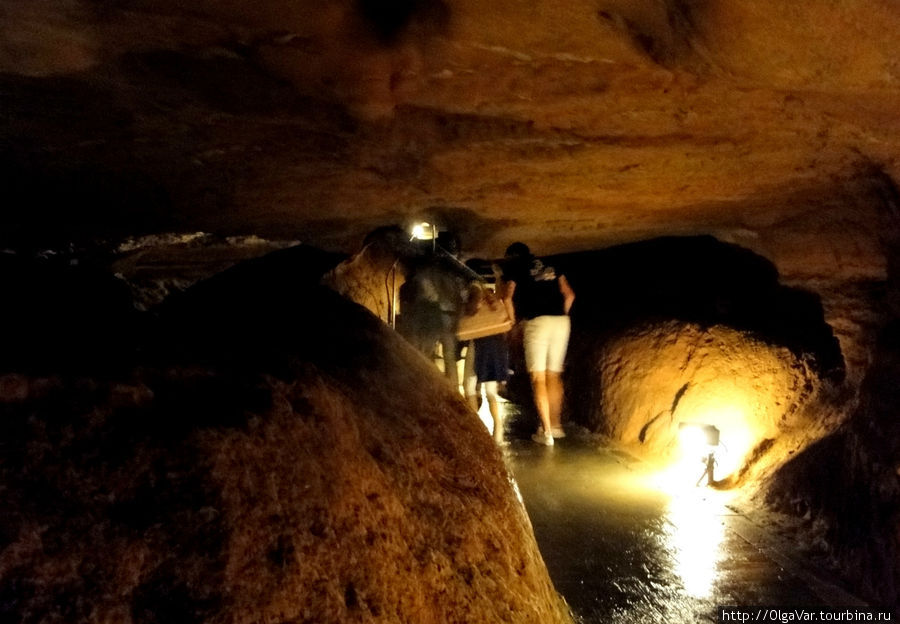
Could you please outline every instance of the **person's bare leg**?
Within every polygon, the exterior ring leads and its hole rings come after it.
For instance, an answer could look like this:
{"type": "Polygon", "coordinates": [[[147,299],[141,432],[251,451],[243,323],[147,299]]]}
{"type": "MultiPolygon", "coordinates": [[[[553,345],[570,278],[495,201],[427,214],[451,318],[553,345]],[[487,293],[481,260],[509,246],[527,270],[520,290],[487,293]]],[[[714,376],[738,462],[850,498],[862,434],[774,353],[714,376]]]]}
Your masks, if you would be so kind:
{"type": "Polygon", "coordinates": [[[504,441],[503,417],[497,399],[492,397],[487,399],[489,408],[494,424],[493,437],[496,442],[501,443],[504,441]]]}
{"type": "Polygon", "coordinates": [[[546,382],[549,410],[549,419],[552,427],[557,428],[561,428],[561,415],[564,392],[563,383],[561,373],[558,372],[546,371],[546,382]]]}
{"type": "Polygon", "coordinates": [[[545,371],[532,371],[530,374],[534,400],[543,428],[544,435],[550,435],[552,431],[552,425],[550,419],[550,407],[547,389],[547,377],[545,371]]]}
{"type": "Polygon", "coordinates": [[[504,440],[503,417],[497,395],[497,381],[485,382],[485,392],[489,410],[493,420],[493,436],[496,443],[502,444],[504,440]]]}

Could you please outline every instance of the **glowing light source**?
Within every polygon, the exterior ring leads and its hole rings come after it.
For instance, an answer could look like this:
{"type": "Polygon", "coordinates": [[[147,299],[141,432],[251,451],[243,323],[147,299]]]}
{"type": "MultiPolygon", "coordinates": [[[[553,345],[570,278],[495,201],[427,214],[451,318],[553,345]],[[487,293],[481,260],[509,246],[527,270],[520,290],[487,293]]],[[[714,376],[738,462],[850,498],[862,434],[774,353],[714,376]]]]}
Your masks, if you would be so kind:
{"type": "Polygon", "coordinates": [[[692,451],[705,451],[709,448],[718,446],[720,439],[720,432],[718,428],[712,425],[688,422],[679,423],[679,438],[683,447],[692,451]]]}
{"type": "Polygon", "coordinates": [[[699,458],[704,466],[704,470],[696,482],[698,486],[705,476],[708,485],[712,485],[714,481],[715,459],[715,452],[720,440],[720,432],[718,428],[712,425],[696,423],[679,423],[679,437],[687,458],[692,456],[699,458]]]}
{"type": "Polygon", "coordinates": [[[411,233],[413,238],[420,240],[434,240],[436,237],[436,226],[427,222],[422,222],[414,225],[411,233]]]}
{"type": "Polygon", "coordinates": [[[723,326],[702,327],[675,321],[667,323],[643,325],[614,338],[606,345],[600,379],[602,408],[609,433],[660,468],[658,483],[670,492],[693,486],[704,467],[695,447],[702,442],[682,442],[680,438],[701,437],[697,432],[678,431],[679,421],[714,425],[720,432],[719,445],[715,447],[715,486],[734,489],[762,474],[765,467],[782,460],[778,452],[769,452],[773,441],[806,425],[806,409],[819,386],[809,368],[785,348],[761,342],[748,333],[723,326]],[[689,470],[678,479],[673,474],[683,464],[689,470]]]}

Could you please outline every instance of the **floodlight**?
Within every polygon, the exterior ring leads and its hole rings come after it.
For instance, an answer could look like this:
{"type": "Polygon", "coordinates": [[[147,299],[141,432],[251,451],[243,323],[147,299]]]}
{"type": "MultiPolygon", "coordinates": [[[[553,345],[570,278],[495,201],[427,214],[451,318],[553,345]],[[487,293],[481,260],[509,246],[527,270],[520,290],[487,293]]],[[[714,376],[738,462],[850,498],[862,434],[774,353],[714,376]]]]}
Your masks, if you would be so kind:
{"type": "Polygon", "coordinates": [[[433,225],[427,222],[415,223],[411,232],[413,239],[422,240],[434,240],[436,237],[436,226],[433,225]]]}
{"type": "Polygon", "coordinates": [[[681,422],[679,426],[679,439],[686,452],[691,454],[696,453],[704,465],[704,469],[695,485],[699,485],[705,476],[708,485],[714,485],[715,452],[720,440],[720,430],[713,425],[701,423],[681,422]]]}
{"type": "Polygon", "coordinates": [[[683,443],[686,441],[693,445],[697,444],[714,447],[719,445],[720,437],[720,430],[713,425],[700,423],[682,422],[679,425],[679,436],[683,443]]]}

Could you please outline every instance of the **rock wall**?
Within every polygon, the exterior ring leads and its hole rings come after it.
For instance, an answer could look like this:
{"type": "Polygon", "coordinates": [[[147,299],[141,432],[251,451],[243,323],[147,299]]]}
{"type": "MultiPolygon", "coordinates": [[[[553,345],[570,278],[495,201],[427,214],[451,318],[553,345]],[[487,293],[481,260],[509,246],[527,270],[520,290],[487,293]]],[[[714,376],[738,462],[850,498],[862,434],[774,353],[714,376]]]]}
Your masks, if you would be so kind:
{"type": "Polygon", "coordinates": [[[811,552],[839,570],[860,592],[875,603],[895,605],[900,604],[900,481],[898,477],[898,438],[897,404],[900,399],[896,382],[900,367],[900,328],[893,323],[879,332],[873,365],[861,386],[858,401],[848,405],[846,422],[826,438],[804,449],[783,466],[767,483],[765,500],[777,509],[805,520],[806,535],[801,539],[811,552]]]}
{"type": "MultiPolygon", "coordinates": [[[[827,275],[816,272],[825,262],[784,263],[788,276],[779,275],[775,265],[735,247],[710,245],[708,240],[648,243],[604,251],[609,257],[598,264],[572,263],[571,268],[587,295],[576,302],[572,364],[568,372],[572,396],[584,399],[592,411],[574,410],[571,415],[646,458],[662,465],[679,460],[678,422],[695,420],[720,426],[725,445],[733,446],[731,428],[750,434],[730,478],[717,472],[718,486],[739,486],[748,510],[764,504],[795,517],[798,528],[793,540],[815,563],[843,575],[849,586],[874,604],[898,604],[898,494],[896,410],[897,341],[896,310],[895,194],[888,187],[882,200],[870,194],[874,210],[881,213],[881,243],[830,247],[824,237],[810,257],[820,259],[833,253],[827,275]],[[868,263],[853,260],[867,254],[879,260],[868,263]]],[[[698,479],[702,467],[695,461],[689,475],[675,474],[681,485],[698,479]]],[[[792,256],[800,262],[804,248],[797,248],[792,256]]]]}
{"type": "Polygon", "coordinates": [[[808,364],[785,348],[764,343],[747,333],[720,326],[705,327],[674,321],[635,328],[617,335],[604,345],[594,364],[602,398],[595,414],[595,428],[652,461],[662,464],[675,462],[680,451],[678,440],[680,424],[703,424],[716,426],[721,431],[721,444],[717,452],[720,471],[716,478],[736,480],[752,459],[758,461],[758,450],[771,445],[774,439],[807,427],[807,407],[815,399],[820,383],[808,364]]]}
{"type": "MultiPolygon", "coordinates": [[[[28,623],[61,621],[134,623],[207,622],[569,622],[568,611],[550,583],[523,507],[516,497],[500,455],[480,421],[423,358],[365,310],[316,285],[285,281],[273,292],[245,267],[192,294],[190,289],[168,311],[168,329],[183,328],[174,341],[159,335],[139,367],[108,377],[8,375],[0,379],[0,619],[28,623]]],[[[271,278],[275,265],[296,278],[293,261],[310,268],[313,258],[294,249],[262,263],[271,278]]]]}
{"type": "Polygon", "coordinates": [[[391,324],[399,312],[399,291],[405,280],[407,271],[406,264],[402,261],[410,255],[409,236],[401,230],[388,228],[369,234],[362,248],[323,276],[322,283],[352,301],[361,305],[385,323],[391,324]]]}
{"type": "Polygon", "coordinates": [[[875,603],[900,605],[900,476],[898,464],[897,381],[900,370],[900,319],[898,267],[900,245],[897,238],[898,196],[896,186],[884,177],[879,182],[873,204],[877,208],[878,240],[884,274],[879,281],[858,284],[826,299],[838,314],[830,314],[845,337],[841,344],[856,363],[856,373],[848,377],[845,400],[839,403],[842,425],[825,438],[799,452],[766,482],[765,501],[782,511],[804,519],[806,534],[803,539],[812,553],[843,572],[849,582],[875,603]]]}
{"type": "Polygon", "coordinates": [[[440,226],[466,229],[467,246],[497,256],[511,240],[527,239],[540,254],[588,249],[670,233],[758,238],[793,263],[800,248],[830,265],[823,238],[841,249],[868,245],[867,201],[852,191],[835,211],[834,191],[876,171],[889,178],[900,178],[900,125],[895,114],[900,98],[900,71],[893,59],[900,18],[897,6],[878,0],[830,3],[798,0],[787,8],[775,2],[708,0],[701,6],[673,0],[560,0],[552,10],[517,0],[489,6],[470,0],[416,0],[391,8],[372,1],[335,0],[325,9],[273,0],[196,3],[190,10],[164,0],[108,5],[101,11],[89,0],[61,3],[3,0],[0,93],[6,106],[0,129],[3,146],[1,174],[10,207],[0,231],[3,246],[50,245],[78,238],[192,231],[294,239],[326,248],[351,252],[365,233],[382,224],[404,223],[440,205],[467,212],[466,220],[444,219],[440,226]],[[853,237],[832,236],[851,225],[853,237]]]}

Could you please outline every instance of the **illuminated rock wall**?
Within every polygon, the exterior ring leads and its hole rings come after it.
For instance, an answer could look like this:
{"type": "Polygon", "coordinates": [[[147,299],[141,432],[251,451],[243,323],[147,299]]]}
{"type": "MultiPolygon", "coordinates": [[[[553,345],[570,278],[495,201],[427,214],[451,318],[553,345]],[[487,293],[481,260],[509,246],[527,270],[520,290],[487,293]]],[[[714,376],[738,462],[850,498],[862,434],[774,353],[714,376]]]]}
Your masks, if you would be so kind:
{"type": "Polygon", "coordinates": [[[354,252],[365,232],[443,205],[467,211],[466,219],[447,219],[440,225],[465,230],[468,247],[498,255],[510,240],[527,239],[540,254],[587,249],[668,233],[708,233],[751,245],[767,256],[816,276],[841,264],[874,273],[873,228],[860,180],[900,178],[899,70],[894,59],[900,16],[896,5],[879,0],[853,2],[709,0],[700,5],[666,0],[559,0],[551,10],[518,0],[489,4],[467,0],[416,0],[386,10],[377,2],[286,3],[281,0],[198,2],[188,10],[167,0],[118,3],[98,8],[88,0],[61,3],[2,0],[4,23],[0,31],[3,180],[11,206],[29,207],[3,214],[2,244],[184,231],[294,239],[325,248],[354,252]]]}
{"type": "MultiPolygon", "coordinates": [[[[342,0],[324,3],[272,0],[92,2],[0,0],[0,102],[0,183],[6,194],[0,221],[0,247],[31,252],[66,246],[74,239],[112,245],[126,236],[193,231],[294,240],[347,254],[355,251],[367,231],[430,211],[464,236],[466,250],[495,257],[513,240],[526,240],[538,254],[587,250],[664,235],[710,234],[768,258],[786,283],[816,294],[839,343],[848,385],[821,411],[832,424],[854,412],[877,352],[876,339],[884,323],[885,281],[897,256],[886,258],[881,242],[898,227],[882,214],[896,213],[900,168],[900,67],[896,60],[900,7],[889,1],[755,0],[563,0],[542,5],[529,1],[423,0],[395,3],[342,0]]],[[[164,281],[143,282],[148,305],[248,253],[237,250],[190,268],[179,250],[161,261],[182,264],[164,281]]],[[[350,262],[333,285],[381,316],[386,305],[376,272],[366,275],[350,262]]],[[[47,361],[24,332],[14,323],[10,332],[31,366],[47,361]]],[[[117,268],[140,279],[147,265],[137,256],[117,268]]],[[[57,349],[77,371],[83,359],[77,349],[57,349]]],[[[581,281],[581,301],[592,285],[581,281]]]]}
{"type": "Polygon", "coordinates": [[[714,425],[722,432],[717,479],[739,474],[757,446],[771,444],[773,439],[786,433],[807,426],[805,409],[815,398],[819,383],[810,367],[786,348],[770,345],[753,338],[750,334],[720,326],[705,327],[673,321],[637,328],[617,336],[605,346],[597,366],[602,397],[597,417],[599,430],[657,463],[672,462],[678,458],[678,428],[680,423],[700,423],[714,425]]]}
{"type": "Polygon", "coordinates": [[[409,244],[409,233],[393,228],[384,228],[371,233],[366,237],[362,249],[336,266],[323,277],[322,283],[350,300],[360,304],[385,323],[391,324],[398,313],[400,289],[406,279],[406,265],[402,260],[414,253],[409,244]]]}

